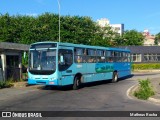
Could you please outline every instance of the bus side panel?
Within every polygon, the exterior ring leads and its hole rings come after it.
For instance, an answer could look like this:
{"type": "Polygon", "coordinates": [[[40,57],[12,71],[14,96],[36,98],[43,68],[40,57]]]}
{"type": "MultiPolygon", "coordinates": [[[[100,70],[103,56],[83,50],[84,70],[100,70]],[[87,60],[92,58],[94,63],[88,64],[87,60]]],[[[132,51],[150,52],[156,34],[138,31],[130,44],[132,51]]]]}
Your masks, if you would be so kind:
{"type": "Polygon", "coordinates": [[[93,78],[93,81],[108,80],[112,79],[114,69],[113,71],[114,66],[113,68],[113,63],[96,63],[95,66],[95,74],[93,78]]]}
{"type": "Polygon", "coordinates": [[[85,63],[81,63],[75,64],[74,62],[71,66],[71,67],[64,71],[60,72],[59,71],[59,76],[61,76],[60,79],[61,85],[69,85],[73,84],[75,75],[79,73],[83,75],[83,78],[85,73],[86,73],[86,64],[85,63]]]}
{"type": "Polygon", "coordinates": [[[84,79],[85,82],[99,81],[102,80],[108,80],[112,79],[113,71],[113,63],[88,63],[87,66],[87,72],[84,79]]]}
{"type": "Polygon", "coordinates": [[[74,76],[72,75],[68,75],[70,76],[63,76],[60,81],[61,81],[61,85],[63,86],[64,85],[69,85],[73,84],[74,76]]]}
{"type": "Polygon", "coordinates": [[[93,80],[94,81],[107,80],[113,79],[112,78],[113,72],[108,72],[106,73],[98,73],[94,75],[93,80]]]}
{"type": "Polygon", "coordinates": [[[118,76],[119,78],[127,76],[131,74],[130,63],[128,62],[124,62],[122,63],[114,63],[114,70],[117,70],[118,72],[118,76]]]}
{"type": "Polygon", "coordinates": [[[84,75],[84,80],[82,81],[87,82],[92,82],[96,74],[95,73],[95,63],[86,63],[86,73],[84,75]]]}

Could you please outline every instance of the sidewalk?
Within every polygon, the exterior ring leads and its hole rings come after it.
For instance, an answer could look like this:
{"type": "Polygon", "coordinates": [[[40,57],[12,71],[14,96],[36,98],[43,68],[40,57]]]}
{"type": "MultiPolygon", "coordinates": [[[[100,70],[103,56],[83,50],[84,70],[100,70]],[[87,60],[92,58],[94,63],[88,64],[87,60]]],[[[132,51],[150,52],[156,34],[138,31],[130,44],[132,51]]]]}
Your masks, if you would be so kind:
{"type": "Polygon", "coordinates": [[[160,76],[159,78],[151,79],[150,82],[151,80],[151,85],[152,85],[155,92],[155,95],[149,98],[149,100],[157,103],[160,103],[160,76]]]}
{"type": "Polygon", "coordinates": [[[3,100],[16,97],[19,95],[34,91],[39,90],[37,89],[41,89],[39,88],[43,86],[39,85],[37,85],[33,86],[35,85],[31,86],[27,86],[27,82],[18,82],[16,83],[15,83],[13,87],[9,88],[0,89],[0,94],[1,98],[0,96],[0,101],[3,100]]]}
{"type": "Polygon", "coordinates": [[[156,71],[156,73],[159,72],[160,72],[160,69],[155,70],[153,69],[154,70],[151,69],[149,70],[134,70],[133,73],[141,73],[139,74],[144,73],[149,73],[147,72],[151,73],[155,73],[156,71]]]}

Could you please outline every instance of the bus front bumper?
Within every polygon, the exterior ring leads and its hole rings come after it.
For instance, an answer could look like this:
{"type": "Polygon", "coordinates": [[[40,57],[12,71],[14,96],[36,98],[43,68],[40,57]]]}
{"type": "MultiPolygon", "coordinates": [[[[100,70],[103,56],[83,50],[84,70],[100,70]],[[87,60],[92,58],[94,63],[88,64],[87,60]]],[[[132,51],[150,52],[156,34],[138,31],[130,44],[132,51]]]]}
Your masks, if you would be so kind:
{"type": "Polygon", "coordinates": [[[39,80],[41,79],[37,80],[28,78],[28,84],[31,85],[38,85],[42,84],[47,85],[59,85],[58,82],[57,78],[56,80],[39,80]]]}

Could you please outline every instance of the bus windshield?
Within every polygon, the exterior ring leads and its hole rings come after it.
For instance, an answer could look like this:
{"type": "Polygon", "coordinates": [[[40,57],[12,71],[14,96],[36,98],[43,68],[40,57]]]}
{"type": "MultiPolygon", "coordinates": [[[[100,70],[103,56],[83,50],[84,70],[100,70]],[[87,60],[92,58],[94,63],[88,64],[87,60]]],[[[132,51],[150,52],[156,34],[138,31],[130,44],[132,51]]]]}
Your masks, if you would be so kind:
{"type": "Polygon", "coordinates": [[[44,49],[42,50],[30,50],[30,57],[29,66],[29,70],[31,73],[35,73],[36,71],[36,74],[39,70],[39,72],[42,71],[47,71],[47,72],[49,71],[53,73],[54,70],[55,72],[56,68],[56,50],[50,49],[44,49]]]}

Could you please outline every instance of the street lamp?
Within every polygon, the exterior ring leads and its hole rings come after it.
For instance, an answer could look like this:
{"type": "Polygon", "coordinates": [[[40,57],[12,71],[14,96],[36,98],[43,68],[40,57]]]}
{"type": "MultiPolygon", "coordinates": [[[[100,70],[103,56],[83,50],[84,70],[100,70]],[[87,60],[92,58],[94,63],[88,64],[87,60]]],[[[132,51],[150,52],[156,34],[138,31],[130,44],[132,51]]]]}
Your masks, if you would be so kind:
{"type": "Polygon", "coordinates": [[[58,4],[59,12],[59,41],[60,43],[60,38],[61,40],[60,35],[60,0],[57,0],[58,4]]]}

